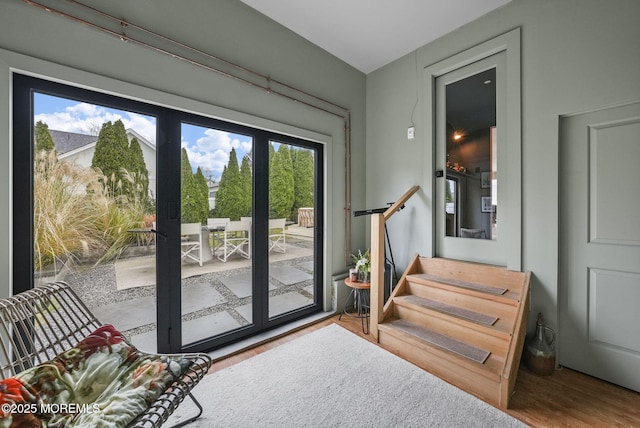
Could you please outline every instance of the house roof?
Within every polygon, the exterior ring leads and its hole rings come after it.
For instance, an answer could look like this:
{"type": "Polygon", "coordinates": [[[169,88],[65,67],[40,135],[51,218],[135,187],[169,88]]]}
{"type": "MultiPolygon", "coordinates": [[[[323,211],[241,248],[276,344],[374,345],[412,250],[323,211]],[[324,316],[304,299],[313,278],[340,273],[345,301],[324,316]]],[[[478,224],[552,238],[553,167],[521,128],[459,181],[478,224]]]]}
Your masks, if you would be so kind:
{"type": "MultiPolygon", "coordinates": [[[[48,130],[53,140],[56,150],[59,155],[63,155],[75,151],[80,151],[92,145],[97,142],[98,136],[75,133],[56,130],[48,130]]],[[[156,147],[146,139],[132,129],[127,129],[126,131],[129,136],[137,138],[140,144],[143,144],[155,151],[156,147]]]]}
{"type": "Polygon", "coordinates": [[[53,140],[56,150],[58,154],[63,154],[91,144],[97,141],[98,136],[75,133],[55,130],[48,130],[53,140]]]}

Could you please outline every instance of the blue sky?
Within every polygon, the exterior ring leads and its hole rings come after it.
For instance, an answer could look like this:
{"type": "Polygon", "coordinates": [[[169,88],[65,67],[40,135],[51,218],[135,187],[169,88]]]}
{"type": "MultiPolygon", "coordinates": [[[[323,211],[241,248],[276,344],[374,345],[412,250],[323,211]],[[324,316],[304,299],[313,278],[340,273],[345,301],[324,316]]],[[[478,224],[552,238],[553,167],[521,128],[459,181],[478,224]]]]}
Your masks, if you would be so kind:
{"type": "MultiPolygon", "coordinates": [[[[102,124],[111,121],[122,120],[126,129],[132,129],[155,145],[156,135],[156,118],[129,112],[36,93],[34,97],[34,123],[41,121],[47,124],[49,129],[70,132],[93,135],[98,135],[102,124]]],[[[250,151],[252,144],[251,137],[191,125],[183,124],[182,129],[181,146],[186,148],[192,166],[195,171],[199,165],[207,177],[211,176],[216,179],[220,178],[223,168],[227,164],[231,148],[235,148],[240,163],[245,154],[250,151]]]]}

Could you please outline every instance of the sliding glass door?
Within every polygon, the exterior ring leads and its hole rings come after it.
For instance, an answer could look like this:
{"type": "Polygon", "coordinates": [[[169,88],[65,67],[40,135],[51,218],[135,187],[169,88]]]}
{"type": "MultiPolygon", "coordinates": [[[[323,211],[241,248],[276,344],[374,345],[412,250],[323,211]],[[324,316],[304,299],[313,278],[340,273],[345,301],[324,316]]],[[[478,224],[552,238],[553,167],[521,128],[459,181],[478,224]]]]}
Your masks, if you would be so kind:
{"type": "Polygon", "coordinates": [[[113,324],[143,350],[164,352],[211,349],[320,310],[321,304],[322,146],[316,143],[96,92],[15,74],[14,79],[14,294],[55,279],[67,281],[102,322],[113,324]]]}
{"type": "Polygon", "coordinates": [[[215,347],[287,322],[321,309],[321,260],[317,237],[323,231],[313,223],[314,213],[321,210],[321,173],[322,149],[321,145],[252,128],[194,115],[183,115],[181,123],[181,208],[182,228],[187,223],[202,224],[200,237],[182,233],[182,273],[181,342],[184,350],[215,347]],[[199,185],[207,187],[208,203],[202,214],[194,214],[194,199],[190,192],[199,185]],[[189,257],[190,244],[200,240],[205,255],[203,259],[189,257]]]}
{"type": "Polygon", "coordinates": [[[279,140],[269,140],[269,147],[269,242],[269,319],[275,319],[282,315],[314,304],[316,297],[314,284],[315,218],[315,151],[308,148],[286,143],[279,140]]]}

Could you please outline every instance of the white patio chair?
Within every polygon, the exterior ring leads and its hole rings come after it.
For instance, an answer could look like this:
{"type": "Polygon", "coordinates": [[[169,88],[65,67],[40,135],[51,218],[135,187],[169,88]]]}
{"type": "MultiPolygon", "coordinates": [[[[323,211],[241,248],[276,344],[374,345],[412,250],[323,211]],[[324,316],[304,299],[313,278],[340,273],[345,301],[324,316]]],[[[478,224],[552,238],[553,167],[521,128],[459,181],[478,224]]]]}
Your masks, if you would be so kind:
{"type": "Polygon", "coordinates": [[[242,221],[246,221],[250,223],[252,222],[252,217],[241,217],[240,220],[242,221]]]}
{"type": "Polygon", "coordinates": [[[249,260],[251,256],[251,223],[244,221],[230,221],[225,224],[225,229],[223,233],[222,252],[218,257],[221,261],[226,262],[229,256],[233,254],[237,254],[249,260]]]}
{"type": "Polygon", "coordinates": [[[269,230],[269,252],[273,250],[278,252],[285,253],[286,251],[285,224],[285,217],[280,219],[270,219],[268,228],[269,230]]]}
{"type": "Polygon", "coordinates": [[[203,246],[203,242],[202,225],[199,223],[187,223],[181,225],[181,256],[182,260],[188,258],[197,262],[198,262],[201,267],[203,264],[203,256],[202,252],[203,246]],[[197,250],[197,256],[195,253],[197,250]]]}
{"type": "Polygon", "coordinates": [[[217,250],[222,247],[222,240],[221,236],[224,229],[226,223],[230,221],[230,218],[207,218],[207,227],[209,232],[212,236],[212,254],[216,255],[217,250]]]}
{"type": "Polygon", "coordinates": [[[226,225],[226,223],[230,221],[230,218],[208,218],[207,221],[207,225],[209,229],[222,228],[226,225]]]}

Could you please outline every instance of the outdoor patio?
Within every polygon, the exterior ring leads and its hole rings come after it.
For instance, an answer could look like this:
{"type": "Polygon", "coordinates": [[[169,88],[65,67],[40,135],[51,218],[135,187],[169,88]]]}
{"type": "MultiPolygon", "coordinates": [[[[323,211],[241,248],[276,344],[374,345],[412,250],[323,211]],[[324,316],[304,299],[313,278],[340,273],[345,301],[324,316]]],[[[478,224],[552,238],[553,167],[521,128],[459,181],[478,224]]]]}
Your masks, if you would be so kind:
{"type": "MultiPolygon", "coordinates": [[[[131,256],[121,258],[114,262],[95,267],[91,266],[80,266],[77,270],[61,275],[58,279],[68,282],[95,315],[103,322],[112,324],[132,340],[141,350],[156,352],[155,247],[144,245],[129,252],[131,256]]],[[[182,261],[182,297],[183,345],[250,324],[252,302],[251,261],[234,254],[226,263],[214,257],[200,266],[196,261],[182,261]]],[[[287,230],[286,253],[269,252],[269,316],[275,316],[313,303],[313,228],[301,228],[294,225],[287,230]]]]}

